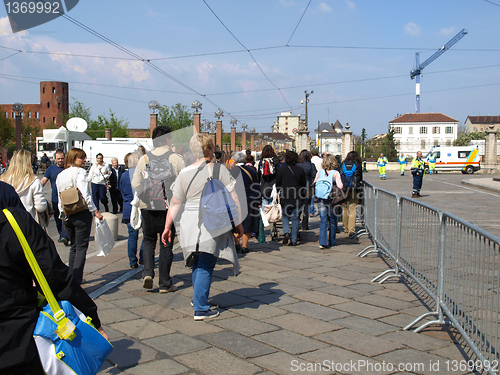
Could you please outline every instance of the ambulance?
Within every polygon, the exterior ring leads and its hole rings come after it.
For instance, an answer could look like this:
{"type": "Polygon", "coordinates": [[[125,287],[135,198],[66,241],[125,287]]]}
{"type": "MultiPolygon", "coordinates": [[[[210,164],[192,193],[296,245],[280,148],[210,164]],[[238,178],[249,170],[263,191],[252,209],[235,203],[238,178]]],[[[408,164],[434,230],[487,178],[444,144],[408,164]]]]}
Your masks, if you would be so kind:
{"type": "Polygon", "coordinates": [[[465,174],[471,174],[480,170],[480,158],[479,151],[477,146],[453,146],[447,147],[435,146],[425,157],[424,159],[426,163],[426,175],[428,172],[428,159],[433,153],[436,157],[436,171],[460,171],[465,174]]]}

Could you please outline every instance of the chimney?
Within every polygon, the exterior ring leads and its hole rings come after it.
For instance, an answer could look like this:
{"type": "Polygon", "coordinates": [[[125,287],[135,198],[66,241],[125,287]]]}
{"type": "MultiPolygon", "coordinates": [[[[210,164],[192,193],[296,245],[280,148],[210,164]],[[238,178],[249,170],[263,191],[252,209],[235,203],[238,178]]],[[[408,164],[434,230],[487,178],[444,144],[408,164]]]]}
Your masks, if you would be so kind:
{"type": "Polygon", "coordinates": [[[151,113],[150,116],[150,136],[152,136],[153,130],[157,127],[158,115],[157,113],[151,113]]]}
{"type": "Polygon", "coordinates": [[[112,129],[109,128],[105,128],[105,138],[110,141],[112,140],[112,129]]]}

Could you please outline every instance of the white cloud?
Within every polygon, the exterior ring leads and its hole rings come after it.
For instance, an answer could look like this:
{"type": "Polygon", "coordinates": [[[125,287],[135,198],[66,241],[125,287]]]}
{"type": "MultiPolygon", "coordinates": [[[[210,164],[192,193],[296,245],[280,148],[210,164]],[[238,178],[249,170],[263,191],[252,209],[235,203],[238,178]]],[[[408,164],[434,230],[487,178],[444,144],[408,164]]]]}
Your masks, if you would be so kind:
{"type": "Polygon", "coordinates": [[[442,28],[439,33],[440,35],[445,36],[450,36],[455,33],[455,27],[451,27],[447,28],[442,28]]]}
{"type": "Polygon", "coordinates": [[[296,5],[296,1],[292,0],[280,0],[280,4],[283,6],[288,7],[292,7],[296,5]]]}
{"type": "Polygon", "coordinates": [[[354,10],[355,8],[355,3],[354,1],[346,0],[345,1],[345,2],[349,9],[354,10]]]}
{"type": "Polygon", "coordinates": [[[331,12],[332,12],[333,9],[327,4],[323,2],[322,2],[318,4],[317,9],[321,12],[326,12],[324,13],[331,12]]]}
{"type": "Polygon", "coordinates": [[[408,22],[408,23],[404,25],[404,32],[409,35],[412,36],[417,36],[419,35],[421,30],[420,27],[420,26],[413,22],[408,22]]]}

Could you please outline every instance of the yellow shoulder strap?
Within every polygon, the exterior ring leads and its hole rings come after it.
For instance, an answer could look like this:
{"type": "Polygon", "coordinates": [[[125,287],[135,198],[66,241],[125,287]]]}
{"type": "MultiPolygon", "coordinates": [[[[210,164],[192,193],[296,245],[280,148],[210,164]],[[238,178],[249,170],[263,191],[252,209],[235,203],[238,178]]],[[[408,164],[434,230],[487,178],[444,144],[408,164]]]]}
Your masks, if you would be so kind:
{"type": "Polygon", "coordinates": [[[23,249],[26,258],[49,304],[59,328],[56,333],[62,328],[60,337],[64,339],[68,338],[72,339],[72,335],[74,328],[71,331],[71,324],[74,327],[73,323],[67,319],[65,314],[55,298],[49,286],[43,273],[40,268],[32,251],[20,227],[10,211],[3,209],[3,212],[13,229],[23,249]]]}

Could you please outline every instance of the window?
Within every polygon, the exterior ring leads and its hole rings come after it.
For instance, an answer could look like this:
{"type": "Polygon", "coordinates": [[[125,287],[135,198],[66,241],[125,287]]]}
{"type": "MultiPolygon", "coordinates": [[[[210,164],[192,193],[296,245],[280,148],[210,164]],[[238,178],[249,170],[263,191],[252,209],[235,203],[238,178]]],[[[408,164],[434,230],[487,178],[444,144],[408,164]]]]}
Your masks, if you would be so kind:
{"type": "Polygon", "coordinates": [[[434,146],[438,146],[439,144],[439,140],[438,139],[434,139],[434,146]]]}
{"type": "Polygon", "coordinates": [[[478,128],[476,127],[474,127],[474,132],[477,132],[478,130],[478,128]]]}
{"type": "Polygon", "coordinates": [[[413,127],[409,127],[409,134],[413,134],[413,127]]]}
{"type": "Polygon", "coordinates": [[[31,118],[32,114],[30,110],[28,113],[28,118],[31,118]]]}
{"type": "Polygon", "coordinates": [[[52,93],[55,94],[56,92],[56,90],[54,86],[52,89],[52,93]]]}
{"type": "Polygon", "coordinates": [[[447,126],[445,130],[446,134],[453,134],[453,127],[451,126],[447,126]]]}
{"type": "Polygon", "coordinates": [[[8,118],[8,112],[5,112],[5,117],[8,118]]]}
{"type": "Polygon", "coordinates": [[[426,141],[427,140],[423,139],[421,141],[421,147],[423,150],[426,146],[426,141]]]}
{"type": "Polygon", "coordinates": [[[43,117],[43,123],[45,123],[45,117],[43,117]]]}
{"type": "Polygon", "coordinates": [[[432,133],[435,134],[440,134],[440,127],[438,126],[436,126],[432,128],[432,133]]]}
{"type": "Polygon", "coordinates": [[[52,122],[55,123],[56,123],[56,117],[53,117],[52,122]]]}
{"type": "Polygon", "coordinates": [[[420,127],[420,134],[427,134],[427,127],[423,126],[424,127],[420,127]]]}
{"type": "Polygon", "coordinates": [[[58,109],[61,109],[61,103],[58,103],[58,109]]]}
{"type": "Polygon", "coordinates": [[[36,112],[35,114],[35,118],[38,119],[39,117],[39,112],[36,112]]]}
{"type": "Polygon", "coordinates": [[[42,93],[45,94],[45,87],[42,88],[42,93]]]}
{"type": "Polygon", "coordinates": [[[458,158],[467,158],[469,155],[471,151],[458,151],[458,158]]]}
{"type": "Polygon", "coordinates": [[[50,102],[47,103],[47,108],[50,108],[50,102]]]}
{"type": "Polygon", "coordinates": [[[446,146],[452,146],[452,141],[451,140],[447,140],[446,142],[446,146]]]}
{"type": "Polygon", "coordinates": [[[401,134],[402,132],[402,127],[393,127],[394,133],[395,134],[401,134]]]}
{"type": "Polygon", "coordinates": [[[434,154],[436,157],[436,159],[439,159],[440,157],[440,151],[436,151],[438,152],[434,152],[434,154]]]}

